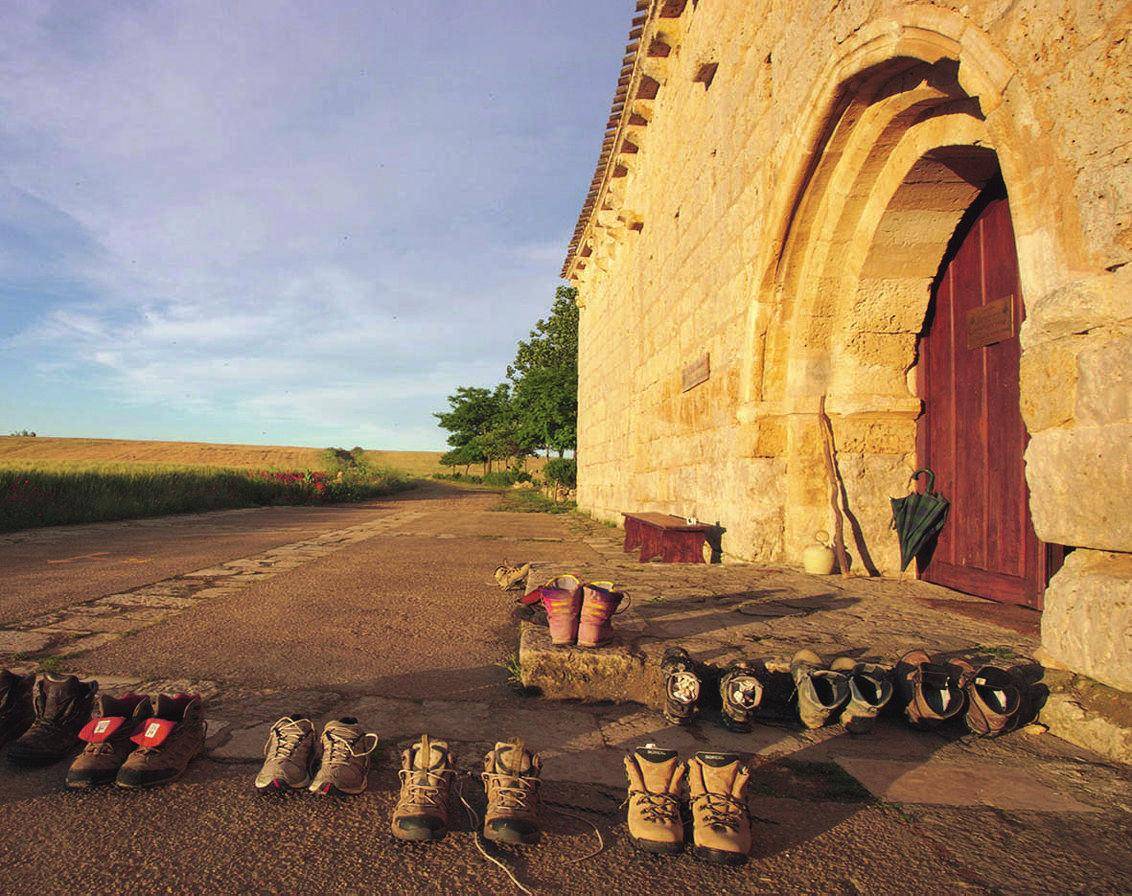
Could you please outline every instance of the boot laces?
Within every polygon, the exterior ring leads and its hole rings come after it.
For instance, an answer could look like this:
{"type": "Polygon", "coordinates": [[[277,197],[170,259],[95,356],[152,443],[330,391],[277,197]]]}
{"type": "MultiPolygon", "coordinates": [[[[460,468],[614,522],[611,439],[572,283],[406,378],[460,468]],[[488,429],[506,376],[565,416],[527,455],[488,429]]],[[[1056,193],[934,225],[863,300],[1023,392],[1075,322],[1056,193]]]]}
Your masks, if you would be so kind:
{"type": "Polygon", "coordinates": [[[679,801],[675,795],[665,792],[655,793],[647,791],[634,790],[629,792],[629,798],[637,797],[640,802],[640,812],[643,819],[649,822],[665,824],[674,822],[679,819],[679,801]]]}
{"type": "Polygon", "coordinates": [[[329,744],[328,750],[323,761],[325,766],[338,766],[348,764],[353,758],[363,758],[369,755],[376,749],[378,742],[377,735],[370,733],[354,737],[334,731],[326,733],[329,744]],[[372,740],[367,749],[366,742],[372,740]],[[361,749],[354,749],[357,744],[361,749]]]}
{"type": "Polygon", "coordinates": [[[83,752],[92,756],[115,754],[115,746],[112,741],[108,740],[98,743],[91,743],[87,744],[83,752]]]}
{"type": "Polygon", "coordinates": [[[402,769],[397,772],[402,783],[403,793],[402,800],[414,805],[447,811],[449,783],[454,772],[451,768],[434,771],[427,769],[402,769]]]}
{"type": "Polygon", "coordinates": [[[275,736],[273,747],[270,752],[269,758],[273,760],[288,759],[305,739],[313,734],[313,724],[306,720],[284,719],[275,725],[272,732],[275,736]]]}
{"type": "Polygon", "coordinates": [[[533,811],[532,803],[540,779],[535,777],[485,771],[481,774],[492,800],[497,802],[498,808],[521,811],[533,811]]]}
{"type": "Polygon", "coordinates": [[[745,802],[729,795],[710,792],[706,792],[691,798],[691,804],[702,803],[706,823],[713,826],[722,826],[736,831],[748,810],[745,802]]]}

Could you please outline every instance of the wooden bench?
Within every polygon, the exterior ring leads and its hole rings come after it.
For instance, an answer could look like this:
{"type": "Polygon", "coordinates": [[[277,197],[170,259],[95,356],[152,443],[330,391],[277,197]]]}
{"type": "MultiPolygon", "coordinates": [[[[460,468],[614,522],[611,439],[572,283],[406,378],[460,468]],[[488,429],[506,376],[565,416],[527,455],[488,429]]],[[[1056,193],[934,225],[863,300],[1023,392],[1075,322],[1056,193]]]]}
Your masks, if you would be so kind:
{"type": "Polygon", "coordinates": [[[705,563],[704,546],[707,534],[713,527],[706,524],[689,524],[684,518],[660,513],[623,513],[625,530],[624,551],[639,550],[639,560],[643,563],[658,557],[663,563],[705,563]]]}

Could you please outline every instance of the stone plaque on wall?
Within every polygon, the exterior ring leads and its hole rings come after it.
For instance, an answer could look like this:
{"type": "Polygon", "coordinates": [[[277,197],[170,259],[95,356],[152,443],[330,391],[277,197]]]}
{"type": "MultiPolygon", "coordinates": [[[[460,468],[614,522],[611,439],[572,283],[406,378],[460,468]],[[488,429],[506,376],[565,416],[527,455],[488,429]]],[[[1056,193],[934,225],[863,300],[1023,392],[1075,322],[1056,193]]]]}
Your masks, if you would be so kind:
{"type": "Polygon", "coordinates": [[[991,303],[967,312],[967,325],[966,344],[968,350],[984,347],[1012,338],[1015,334],[1014,308],[1013,295],[991,303]]]}
{"type": "Polygon", "coordinates": [[[695,361],[683,368],[682,375],[682,391],[685,392],[706,381],[710,375],[710,355],[706,353],[695,361]]]}

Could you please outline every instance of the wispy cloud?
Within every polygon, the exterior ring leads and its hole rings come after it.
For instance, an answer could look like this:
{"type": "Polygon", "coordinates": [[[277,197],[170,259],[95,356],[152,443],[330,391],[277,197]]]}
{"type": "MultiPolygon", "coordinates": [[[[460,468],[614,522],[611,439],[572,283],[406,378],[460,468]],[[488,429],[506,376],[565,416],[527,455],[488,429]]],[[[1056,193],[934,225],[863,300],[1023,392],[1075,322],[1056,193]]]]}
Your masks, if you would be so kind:
{"type": "Polygon", "coordinates": [[[550,303],[565,241],[593,156],[630,4],[593,0],[582,7],[517,0],[399,4],[219,3],[25,3],[0,11],[0,374],[18,386],[0,406],[0,424],[73,434],[104,433],[129,418],[131,435],[176,416],[180,437],[307,442],[378,440],[383,447],[435,447],[443,441],[430,416],[454,385],[498,378],[517,340],[550,303]],[[71,395],[77,389],[86,396],[78,416],[71,395]]]}

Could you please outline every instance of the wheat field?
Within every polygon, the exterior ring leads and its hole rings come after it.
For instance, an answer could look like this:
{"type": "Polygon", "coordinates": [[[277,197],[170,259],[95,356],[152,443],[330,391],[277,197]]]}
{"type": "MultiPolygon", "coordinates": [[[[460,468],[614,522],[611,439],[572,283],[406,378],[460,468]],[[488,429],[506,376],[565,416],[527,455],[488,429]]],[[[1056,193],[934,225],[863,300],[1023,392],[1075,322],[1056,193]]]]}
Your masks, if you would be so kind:
{"type": "MultiPolygon", "coordinates": [[[[323,467],[322,448],[162,441],[41,437],[0,436],[0,466],[28,468],[52,465],[97,464],[132,464],[221,467],[231,469],[315,470],[323,467]]],[[[412,476],[426,476],[451,470],[440,465],[441,452],[367,450],[365,455],[373,466],[400,472],[412,476]]],[[[540,470],[545,462],[540,458],[529,458],[525,467],[532,472],[540,470]]]]}
{"type": "MultiPolygon", "coordinates": [[[[222,467],[233,469],[269,469],[292,470],[318,469],[323,465],[320,448],[161,441],[3,436],[0,440],[0,466],[95,464],[133,464],[222,467]]],[[[425,476],[445,470],[439,463],[441,452],[426,452],[367,450],[367,457],[373,465],[417,476],[425,476]]]]}

